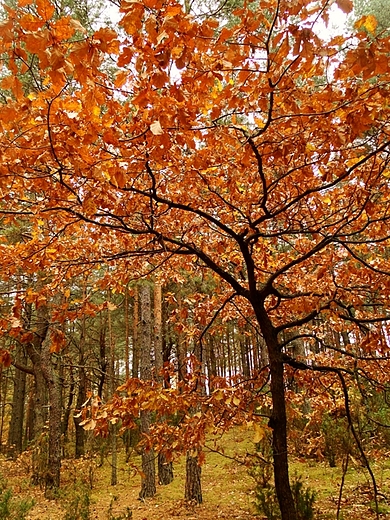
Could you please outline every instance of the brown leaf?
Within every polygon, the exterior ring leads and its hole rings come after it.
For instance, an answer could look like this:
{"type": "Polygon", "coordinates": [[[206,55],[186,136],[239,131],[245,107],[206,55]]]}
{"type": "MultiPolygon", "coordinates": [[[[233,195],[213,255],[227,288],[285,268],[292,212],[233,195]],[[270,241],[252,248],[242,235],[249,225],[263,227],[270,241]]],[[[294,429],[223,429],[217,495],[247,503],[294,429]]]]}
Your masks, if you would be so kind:
{"type": "Polygon", "coordinates": [[[336,2],[340,10],[341,9],[344,13],[349,14],[353,9],[353,4],[351,0],[336,0],[336,2]]]}

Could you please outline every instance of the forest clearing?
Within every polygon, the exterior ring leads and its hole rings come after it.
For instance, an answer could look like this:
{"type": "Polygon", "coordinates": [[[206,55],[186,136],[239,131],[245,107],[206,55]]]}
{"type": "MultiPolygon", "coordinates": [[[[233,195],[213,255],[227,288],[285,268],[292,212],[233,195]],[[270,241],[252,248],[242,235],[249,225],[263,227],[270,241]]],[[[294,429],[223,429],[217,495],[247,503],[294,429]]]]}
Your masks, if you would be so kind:
{"type": "MultiPolygon", "coordinates": [[[[267,519],[255,508],[255,480],[250,475],[248,465],[243,464],[245,457],[255,449],[249,433],[240,429],[227,435],[223,440],[225,456],[206,450],[206,461],[202,469],[204,504],[187,503],[183,499],[185,468],[183,458],[175,463],[173,482],[167,486],[159,486],[155,498],[139,501],[140,475],[134,471],[134,463],[140,463],[140,457],[133,457],[127,464],[122,451],[118,466],[119,476],[117,486],[110,486],[110,459],[107,453],[101,462],[96,458],[79,460],[67,459],[63,461],[61,490],[55,500],[46,500],[42,489],[31,484],[30,455],[23,454],[17,462],[0,459],[0,475],[7,480],[6,488],[13,491],[9,516],[4,515],[3,498],[4,490],[0,498],[0,519],[19,520],[16,514],[18,502],[32,498],[36,504],[26,512],[25,520],[159,520],[175,520],[179,518],[190,520],[224,519],[229,520],[253,520],[267,519]]],[[[327,461],[292,459],[292,475],[300,475],[305,484],[309,484],[317,492],[313,520],[329,520],[336,518],[342,475],[342,467],[331,468],[327,461]]],[[[354,520],[375,519],[372,491],[368,473],[356,461],[351,461],[351,466],[347,474],[340,503],[340,517],[354,520]]],[[[386,453],[374,465],[381,494],[390,496],[390,463],[386,453]]],[[[390,506],[384,498],[381,502],[381,518],[387,518],[390,513],[390,506]]]]}

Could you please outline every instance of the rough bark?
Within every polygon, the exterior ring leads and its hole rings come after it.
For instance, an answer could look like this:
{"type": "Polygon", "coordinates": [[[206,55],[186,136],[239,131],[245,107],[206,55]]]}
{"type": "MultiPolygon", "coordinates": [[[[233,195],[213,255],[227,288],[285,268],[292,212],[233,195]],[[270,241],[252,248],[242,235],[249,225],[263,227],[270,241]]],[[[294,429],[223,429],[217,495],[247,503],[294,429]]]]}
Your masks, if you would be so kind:
{"type": "Polygon", "coordinates": [[[46,305],[41,305],[37,310],[33,325],[35,328],[35,334],[32,342],[26,344],[26,352],[32,363],[32,370],[34,377],[34,386],[33,393],[31,397],[32,401],[30,404],[32,413],[30,416],[30,435],[35,444],[32,455],[32,475],[31,479],[34,485],[41,484],[45,479],[45,475],[47,471],[46,447],[47,437],[46,432],[44,432],[47,416],[48,407],[47,402],[47,388],[44,373],[42,369],[43,365],[42,354],[49,327],[48,312],[46,305]]]}
{"type": "Polygon", "coordinates": [[[104,387],[106,380],[108,364],[107,362],[106,347],[106,321],[101,321],[100,329],[99,344],[99,359],[100,377],[98,385],[98,394],[99,398],[103,398],[103,393],[104,387]]]}
{"type": "Polygon", "coordinates": [[[158,457],[158,481],[160,485],[167,485],[171,483],[174,479],[173,466],[172,461],[167,461],[167,459],[164,452],[159,452],[158,457]]]}
{"type": "MultiPolygon", "coordinates": [[[[84,429],[80,424],[82,421],[81,413],[82,407],[86,400],[87,392],[87,380],[85,366],[85,353],[86,347],[85,343],[86,339],[86,318],[84,314],[81,321],[81,327],[79,344],[78,365],[78,385],[76,405],[76,412],[74,415],[73,420],[75,427],[75,457],[79,458],[85,455],[85,447],[86,433],[84,429]]],[[[86,288],[84,283],[83,288],[83,299],[86,299],[86,288]]],[[[101,386],[100,392],[102,392],[102,388],[101,386]]],[[[101,350],[101,345],[99,345],[101,350]]]]}
{"type": "MultiPolygon", "coordinates": [[[[85,455],[85,439],[86,433],[84,429],[80,424],[82,420],[78,413],[76,413],[73,419],[75,427],[75,457],[79,458],[85,455]]],[[[76,406],[77,411],[80,412],[83,404],[86,400],[86,377],[84,365],[84,361],[83,357],[80,357],[80,366],[78,370],[79,379],[77,399],[76,406]]]]}
{"type": "Polygon", "coordinates": [[[186,458],[186,472],[185,495],[185,500],[201,504],[203,500],[202,494],[201,483],[201,467],[198,463],[198,453],[188,451],[186,458]]]}
{"type": "MultiPolygon", "coordinates": [[[[155,371],[157,380],[163,387],[164,383],[164,379],[162,375],[163,363],[163,344],[162,321],[162,288],[160,284],[156,283],[154,285],[154,328],[153,326],[154,336],[155,371]]],[[[168,461],[164,452],[159,452],[157,461],[158,473],[158,481],[160,485],[167,485],[171,483],[173,479],[173,466],[172,461],[168,461]]]]}
{"type": "MultiPolygon", "coordinates": [[[[151,341],[152,337],[151,330],[151,312],[150,289],[149,285],[145,283],[139,287],[140,311],[140,340],[141,344],[140,361],[140,373],[141,379],[146,381],[152,379],[151,364],[151,341]]],[[[139,495],[141,499],[152,497],[156,494],[155,468],[155,458],[153,450],[149,450],[144,447],[142,451],[142,472],[141,489],[139,495]]],[[[149,411],[143,410],[141,413],[141,434],[148,435],[151,421],[151,415],[149,411]]]]}
{"type": "MultiPolygon", "coordinates": [[[[68,442],[69,424],[72,411],[75,394],[75,385],[72,372],[71,370],[71,379],[69,387],[69,390],[66,402],[64,405],[64,411],[61,426],[61,434],[63,438],[63,445],[66,445],[68,442]]],[[[63,381],[62,375],[60,378],[61,382],[63,381]]],[[[62,385],[62,390],[64,393],[63,383],[62,385]]]]}
{"type": "Polygon", "coordinates": [[[133,333],[132,356],[132,377],[136,379],[139,375],[139,370],[140,354],[138,333],[139,323],[139,300],[138,289],[136,286],[134,289],[133,320],[133,333]]]}
{"type": "Polygon", "coordinates": [[[129,355],[129,337],[130,333],[129,320],[129,291],[127,285],[125,291],[124,309],[125,331],[125,376],[127,381],[130,376],[129,355]]]}
{"type": "Polygon", "coordinates": [[[48,388],[49,398],[49,426],[48,449],[48,464],[45,476],[45,496],[50,499],[55,498],[55,490],[59,488],[60,484],[61,454],[61,411],[62,413],[60,384],[57,372],[52,362],[52,355],[49,350],[50,346],[45,344],[42,359],[42,368],[48,388]]]}
{"type": "MultiPolygon", "coordinates": [[[[15,368],[13,383],[13,389],[12,408],[8,438],[8,452],[9,456],[16,457],[23,451],[23,431],[24,407],[26,395],[26,372],[15,368]]],[[[15,359],[18,364],[25,365],[27,364],[27,357],[23,348],[19,347],[16,354],[15,359]]]]}
{"type": "MultiPolygon", "coordinates": [[[[110,353],[109,368],[109,388],[110,396],[111,398],[114,394],[116,386],[115,381],[115,344],[113,335],[111,310],[108,310],[108,325],[110,353]]],[[[117,485],[117,428],[116,424],[110,424],[111,448],[111,485],[113,486],[117,485]]]]}

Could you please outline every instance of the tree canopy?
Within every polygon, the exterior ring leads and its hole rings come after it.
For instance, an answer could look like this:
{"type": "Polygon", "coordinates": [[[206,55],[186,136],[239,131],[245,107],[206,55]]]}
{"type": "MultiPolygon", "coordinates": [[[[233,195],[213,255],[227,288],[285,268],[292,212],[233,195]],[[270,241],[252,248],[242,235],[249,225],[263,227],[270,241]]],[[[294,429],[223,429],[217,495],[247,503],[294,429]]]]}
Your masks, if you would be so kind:
{"type": "MultiPolygon", "coordinates": [[[[343,386],[345,374],[365,373],[369,363],[388,359],[388,344],[380,341],[379,329],[389,320],[389,142],[389,37],[377,37],[372,16],[357,21],[354,39],[340,35],[325,39],[320,27],[329,21],[330,1],[268,0],[235,9],[236,24],[220,27],[215,18],[194,19],[174,0],[121,1],[119,28],[103,26],[91,34],[71,16],[54,17],[55,7],[47,0],[19,1],[15,8],[7,7],[7,18],[1,25],[3,103],[0,107],[1,193],[0,211],[4,228],[26,226],[26,232],[17,241],[4,234],[1,246],[3,276],[47,272],[44,297],[66,290],[62,280],[97,264],[110,263],[112,271],[106,282],[117,288],[135,278],[157,272],[163,281],[184,270],[194,273],[209,269],[217,279],[217,308],[206,319],[238,300],[242,313],[255,316],[268,351],[272,407],[269,424],[272,429],[276,488],[283,520],[296,518],[288,477],[284,366],[300,371],[327,371],[338,376],[343,386]],[[291,345],[299,338],[322,347],[319,356],[295,356],[291,345]],[[326,342],[326,327],[346,332],[349,342],[339,348],[326,342]],[[338,356],[323,356],[329,348],[338,356]]],[[[350,0],[337,0],[338,7],[349,13],[353,7],[350,0]]]]}

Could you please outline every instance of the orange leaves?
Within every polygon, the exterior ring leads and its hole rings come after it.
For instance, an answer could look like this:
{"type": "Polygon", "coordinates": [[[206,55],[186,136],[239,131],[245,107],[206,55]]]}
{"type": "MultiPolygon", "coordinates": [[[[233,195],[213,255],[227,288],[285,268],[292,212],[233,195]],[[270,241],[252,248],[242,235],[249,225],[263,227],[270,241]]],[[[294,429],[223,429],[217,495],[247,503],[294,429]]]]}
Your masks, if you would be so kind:
{"type": "Polygon", "coordinates": [[[20,27],[25,30],[28,31],[37,31],[43,27],[45,23],[45,21],[37,17],[31,13],[27,13],[23,15],[22,15],[20,19],[20,27]]]}
{"type": "MultiPolygon", "coordinates": [[[[93,400],[91,406],[83,412],[85,427],[95,429],[95,433],[106,432],[107,423],[121,421],[122,431],[134,427],[134,423],[142,411],[149,410],[154,412],[157,420],[151,426],[148,438],[140,441],[163,450],[168,445],[172,451],[171,456],[185,452],[191,449],[200,449],[204,445],[206,431],[222,434],[235,425],[241,425],[255,430],[255,439],[265,434],[267,428],[254,412],[262,399],[254,390],[264,382],[262,377],[256,383],[253,379],[250,384],[243,382],[231,386],[222,378],[216,379],[212,384],[217,388],[208,395],[203,394],[201,381],[195,374],[188,374],[184,380],[176,383],[173,388],[161,388],[155,381],[143,381],[134,378],[128,379],[126,383],[117,389],[117,393],[107,405],[95,407],[93,400]],[[182,417],[180,423],[176,425],[166,418],[173,414],[178,414],[182,417]]],[[[166,372],[171,372],[173,367],[165,367],[166,372]]]]}
{"type": "Polygon", "coordinates": [[[48,0],[35,0],[36,7],[38,15],[45,21],[47,21],[51,19],[53,15],[55,10],[55,6],[48,0]]]}
{"type": "Polygon", "coordinates": [[[7,76],[1,80],[1,87],[6,90],[10,90],[14,95],[16,99],[21,99],[23,95],[23,87],[18,77],[14,76],[7,76]]]}
{"type": "Polygon", "coordinates": [[[53,353],[59,353],[66,345],[66,341],[67,343],[66,337],[63,331],[59,329],[55,328],[52,328],[50,332],[50,338],[51,342],[50,347],[50,352],[53,353]]]}
{"type": "Polygon", "coordinates": [[[27,51],[31,53],[41,53],[43,49],[46,49],[49,43],[48,38],[48,34],[45,30],[41,32],[30,32],[25,35],[24,40],[27,51]]]}
{"type": "Polygon", "coordinates": [[[78,20],[75,20],[67,16],[59,19],[52,22],[50,27],[53,38],[55,41],[59,42],[68,40],[73,37],[77,30],[81,34],[85,34],[86,30],[82,26],[78,20]]]}
{"type": "Polygon", "coordinates": [[[126,13],[121,20],[120,24],[129,35],[133,36],[137,34],[140,30],[142,26],[142,19],[144,12],[144,8],[142,4],[137,2],[121,2],[121,11],[126,10],[126,13]]]}
{"type": "Polygon", "coordinates": [[[0,365],[5,368],[9,368],[11,366],[12,362],[12,358],[9,351],[7,350],[1,349],[0,352],[0,365]]]}
{"type": "Polygon", "coordinates": [[[106,27],[106,28],[102,27],[97,31],[93,34],[93,39],[101,42],[97,46],[98,49],[105,53],[115,54],[119,54],[119,42],[116,31],[110,28],[106,27]]]}

